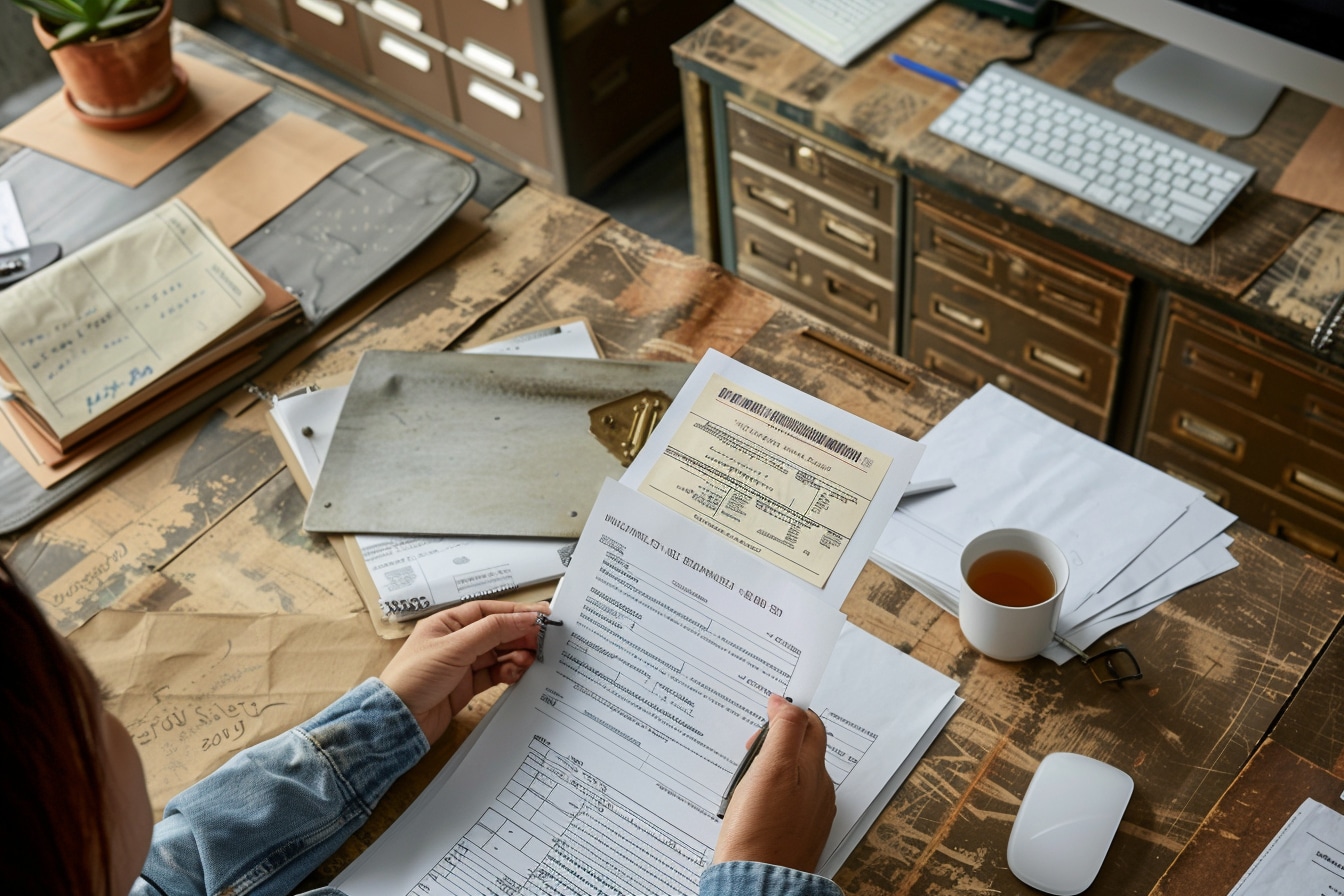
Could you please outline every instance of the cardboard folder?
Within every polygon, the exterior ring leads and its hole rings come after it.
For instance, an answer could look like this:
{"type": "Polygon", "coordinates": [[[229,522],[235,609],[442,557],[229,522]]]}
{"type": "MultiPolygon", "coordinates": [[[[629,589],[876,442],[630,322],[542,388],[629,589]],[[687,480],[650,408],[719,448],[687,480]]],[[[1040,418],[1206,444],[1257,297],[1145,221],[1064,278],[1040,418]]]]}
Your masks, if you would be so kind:
{"type": "Polygon", "coordinates": [[[674,398],[693,366],[677,362],[633,362],[440,353],[370,351],[360,359],[305,517],[305,529],[326,533],[578,537],[604,479],[620,477],[624,463],[591,430],[590,412],[648,390],[674,398]]]}

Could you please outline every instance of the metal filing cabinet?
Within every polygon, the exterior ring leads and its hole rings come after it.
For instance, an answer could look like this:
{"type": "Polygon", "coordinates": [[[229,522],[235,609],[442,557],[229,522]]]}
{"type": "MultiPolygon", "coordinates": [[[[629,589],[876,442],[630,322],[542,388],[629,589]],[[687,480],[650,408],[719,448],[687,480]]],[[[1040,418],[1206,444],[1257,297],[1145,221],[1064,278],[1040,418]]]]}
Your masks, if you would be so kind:
{"type": "Polygon", "coordinates": [[[897,286],[900,253],[896,217],[900,204],[900,181],[894,176],[779,120],[729,99],[726,106],[736,272],[745,279],[812,312],[861,338],[894,352],[898,341],[897,286]]]}
{"type": "Polygon", "coordinates": [[[680,122],[678,80],[669,45],[725,5],[722,0],[219,0],[224,16],[269,35],[444,131],[464,146],[557,191],[583,195],[680,122]]]}
{"type": "Polygon", "coordinates": [[[1204,490],[1210,497],[1246,521],[1344,568],[1344,376],[1305,353],[1177,296],[1172,301],[1141,454],[1144,460],[1204,490]]]}
{"type": "Polygon", "coordinates": [[[1105,441],[1111,434],[1120,380],[1120,359],[1133,277],[1068,250],[1000,219],[954,201],[922,183],[915,188],[911,217],[912,260],[908,357],[974,390],[989,382],[1073,427],[1105,441]]]}

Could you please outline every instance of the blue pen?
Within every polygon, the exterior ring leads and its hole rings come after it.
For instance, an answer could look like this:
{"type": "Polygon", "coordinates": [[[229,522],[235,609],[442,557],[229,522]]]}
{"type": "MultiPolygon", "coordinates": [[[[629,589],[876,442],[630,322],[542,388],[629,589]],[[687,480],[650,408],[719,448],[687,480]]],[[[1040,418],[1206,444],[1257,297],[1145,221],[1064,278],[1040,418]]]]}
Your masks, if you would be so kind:
{"type": "Polygon", "coordinates": [[[898,54],[891,54],[889,58],[895,63],[938,82],[963,90],[967,89],[968,83],[943,72],[934,69],[898,54]]]}

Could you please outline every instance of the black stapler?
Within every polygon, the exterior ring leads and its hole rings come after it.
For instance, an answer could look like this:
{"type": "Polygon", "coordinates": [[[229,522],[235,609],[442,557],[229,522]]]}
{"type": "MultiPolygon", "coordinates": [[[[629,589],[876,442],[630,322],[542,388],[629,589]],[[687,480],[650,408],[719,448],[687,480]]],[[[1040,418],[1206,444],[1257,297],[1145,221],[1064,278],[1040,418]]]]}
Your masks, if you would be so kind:
{"type": "Polygon", "coordinates": [[[60,245],[53,243],[42,243],[21,249],[0,253],[0,290],[7,287],[29,275],[38,271],[59,259],[62,251],[60,245]]]}

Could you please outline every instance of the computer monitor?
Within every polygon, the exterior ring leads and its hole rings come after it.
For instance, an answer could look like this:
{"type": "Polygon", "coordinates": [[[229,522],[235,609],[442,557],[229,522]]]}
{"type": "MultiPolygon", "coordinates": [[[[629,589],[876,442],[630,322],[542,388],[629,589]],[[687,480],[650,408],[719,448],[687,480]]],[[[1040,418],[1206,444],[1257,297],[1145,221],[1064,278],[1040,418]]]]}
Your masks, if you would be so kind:
{"type": "Polygon", "coordinates": [[[1168,42],[1168,46],[1116,78],[1116,90],[1229,136],[1245,136],[1254,132],[1284,86],[1344,107],[1344,0],[1065,0],[1069,5],[1168,42]]]}

